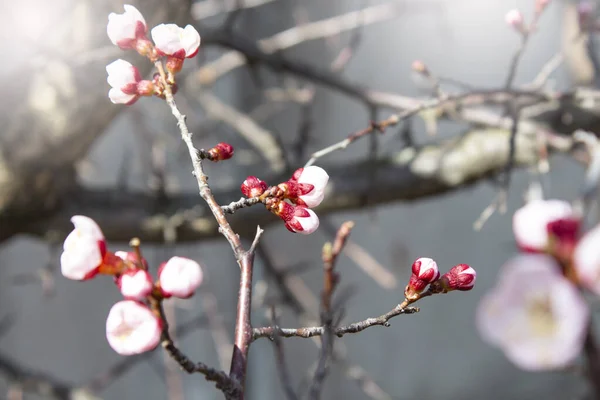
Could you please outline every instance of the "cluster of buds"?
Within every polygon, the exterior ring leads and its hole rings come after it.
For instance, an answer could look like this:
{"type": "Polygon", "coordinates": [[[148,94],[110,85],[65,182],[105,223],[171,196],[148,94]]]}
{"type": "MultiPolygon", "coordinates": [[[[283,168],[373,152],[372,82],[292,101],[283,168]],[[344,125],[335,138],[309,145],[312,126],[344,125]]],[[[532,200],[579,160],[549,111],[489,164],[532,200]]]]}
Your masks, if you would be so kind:
{"type": "Polygon", "coordinates": [[[518,246],[522,253],[511,260],[501,269],[497,287],[490,291],[480,305],[478,313],[478,326],[483,338],[491,344],[502,349],[508,358],[519,367],[529,370],[545,370],[563,368],[573,363],[583,348],[590,315],[589,307],[581,293],[581,289],[587,289],[600,296],[600,225],[583,235],[581,217],[568,202],[557,200],[533,200],[515,212],[513,219],[513,231],[518,246]]]}
{"type": "Polygon", "coordinates": [[[265,182],[254,176],[248,176],[241,186],[242,193],[249,198],[258,198],[266,207],[270,211],[281,218],[284,222],[287,229],[296,233],[310,234],[318,228],[320,220],[312,208],[317,207],[323,200],[329,177],[325,170],[316,166],[309,166],[295,171],[291,178],[287,181],[271,187],[265,182]]]}
{"type": "Polygon", "coordinates": [[[63,252],[60,259],[62,275],[67,278],[80,281],[91,279],[100,274],[112,276],[124,299],[113,306],[109,313],[106,323],[106,334],[109,345],[118,353],[124,355],[137,354],[154,349],[159,343],[163,326],[162,320],[156,310],[151,309],[149,305],[170,297],[190,298],[201,283],[203,276],[201,267],[197,262],[183,257],[173,257],[159,267],[157,275],[158,279],[154,280],[148,269],[148,262],[137,252],[129,252],[119,251],[112,253],[108,251],[104,235],[97,223],[87,216],[74,216],[71,220],[75,228],[65,239],[63,252]]]}
{"type": "Polygon", "coordinates": [[[436,262],[430,258],[423,257],[416,259],[412,265],[412,273],[408,284],[405,289],[405,298],[410,302],[414,302],[420,298],[429,284],[428,292],[433,293],[447,293],[454,290],[465,291],[469,291],[474,287],[476,279],[476,272],[473,268],[466,264],[459,264],[453,267],[447,272],[441,276],[436,262]]]}
{"type": "Polygon", "coordinates": [[[147,57],[154,63],[164,57],[167,74],[165,83],[160,74],[155,74],[152,80],[142,80],[137,68],[127,61],[120,59],[113,62],[106,67],[108,75],[107,81],[111,87],[109,98],[114,104],[132,104],[141,96],[164,96],[165,84],[171,85],[172,91],[176,91],[175,76],[182,68],[185,58],[191,58],[197,54],[200,43],[200,35],[192,25],[182,28],[174,24],[160,24],[151,30],[152,41],[147,37],[148,27],[142,14],[134,7],[130,5],[124,5],[124,14],[110,13],[107,27],[107,33],[112,43],[124,50],[134,50],[143,56],[147,57]]]}

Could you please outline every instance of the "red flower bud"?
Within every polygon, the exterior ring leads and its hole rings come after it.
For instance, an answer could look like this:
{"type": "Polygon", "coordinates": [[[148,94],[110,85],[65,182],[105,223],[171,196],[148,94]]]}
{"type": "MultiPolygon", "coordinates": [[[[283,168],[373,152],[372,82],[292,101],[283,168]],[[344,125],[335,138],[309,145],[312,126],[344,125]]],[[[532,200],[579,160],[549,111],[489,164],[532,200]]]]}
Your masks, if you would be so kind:
{"type": "Polygon", "coordinates": [[[254,176],[248,176],[242,184],[240,188],[245,197],[252,198],[257,197],[261,195],[266,191],[268,187],[267,183],[254,176]]]}
{"type": "Polygon", "coordinates": [[[227,143],[221,142],[214,147],[208,150],[210,157],[210,161],[220,161],[229,159],[234,155],[234,150],[231,145],[227,143]]]}

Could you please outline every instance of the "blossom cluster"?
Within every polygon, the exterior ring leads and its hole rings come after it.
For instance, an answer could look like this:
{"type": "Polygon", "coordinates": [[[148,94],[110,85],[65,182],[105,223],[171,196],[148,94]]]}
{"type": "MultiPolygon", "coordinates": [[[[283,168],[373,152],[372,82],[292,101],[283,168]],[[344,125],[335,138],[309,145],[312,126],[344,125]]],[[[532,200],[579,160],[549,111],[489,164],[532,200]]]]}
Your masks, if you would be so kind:
{"type": "Polygon", "coordinates": [[[319,227],[319,218],[312,209],[320,204],[324,198],[325,190],[329,177],[326,171],[316,166],[311,166],[297,169],[289,180],[269,188],[267,183],[254,176],[248,176],[241,186],[242,193],[249,198],[259,198],[265,205],[267,209],[282,219],[287,229],[292,232],[306,234],[314,232],[319,227]]]}
{"type": "MultiPolygon", "coordinates": [[[[124,50],[133,50],[155,62],[164,58],[167,72],[166,83],[172,86],[172,90],[176,90],[175,81],[175,74],[181,70],[185,59],[193,57],[198,53],[200,42],[200,36],[196,29],[188,24],[184,29],[174,24],[161,24],[153,28],[150,32],[152,41],[147,37],[148,27],[142,13],[131,5],[124,5],[124,13],[120,14],[112,13],[108,16],[107,34],[112,43],[124,50]]],[[[106,68],[108,75],[107,81],[111,87],[109,94],[110,100],[116,104],[132,104],[141,96],[150,96],[154,95],[162,97],[165,89],[163,79],[159,74],[155,74],[152,80],[143,80],[138,69],[127,61],[119,59],[109,64],[106,68]]]]}
{"type": "Polygon", "coordinates": [[[429,292],[434,293],[445,293],[456,290],[461,291],[469,291],[474,287],[476,279],[476,272],[473,268],[466,264],[460,264],[456,265],[443,275],[441,277],[437,264],[432,258],[422,257],[414,261],[412,265],[412,273],[408,284],[405,289],[405,298],[411,302],[418,300],[429,284],[429,292]]]}
{"type": "Polygon", "coordinates": [[[482,337],[491,344],[502,349],[509,360],[519,367],[528,370],[542,370],[563,368],[572,364],[581,352],[589,324],[590,310],[581,292],[586,289],[600,296],[600,225],[583,234],[581,217],[568,202],[557,200],[535,200],[516,211],[513,217],[513,230],[517,245],[522,253],[511,260],[502,267],[497,286],[486,295],[478,308],[477,323],[482,337]]]}
{"type": "Polygon", "coordinates": [[[181,257],[173,257],[160,265],[157,274],[158,279],[154,280],[148,269],[148,262],[136,252],[117,251],[113,253],[108,251],[106,241],[102,231],[95,221],[85,216],[74,216],[71,220],[75,228],[66,238],[60,260],[62,274],[67,278],[80,281],[92,279],[99,274],[112,276],[124,299],[112,307],[106,320],[106,334],[109,345],[118,353],[124,355],[137,354],[154,349],[160,341],[163,325],[160,315],[148,305],[152,302],[161,301],[169,297],[190,298],[203,280],[203,274],[200,265],[193,260],[181,257]]]}

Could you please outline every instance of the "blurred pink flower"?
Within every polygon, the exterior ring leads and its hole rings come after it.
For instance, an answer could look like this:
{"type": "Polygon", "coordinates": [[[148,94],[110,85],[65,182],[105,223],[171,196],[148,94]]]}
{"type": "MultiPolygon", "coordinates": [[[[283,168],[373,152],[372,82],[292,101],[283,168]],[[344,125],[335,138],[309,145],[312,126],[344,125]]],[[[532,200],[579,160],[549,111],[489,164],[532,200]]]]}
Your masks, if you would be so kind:
{"type": "Polygon", "coordinates": [[[596,294],[600,296],[600,224],[586,233],[579,241],[575,249],[573,259],[578,278],[581,283],[596,294]]]}
{"type": "Polygon", "coordinates": [[[160,340],[162,325],[161,321],[154,315],[150,309],[143,304],[130,300],[125,300],[117,303],[112,307],[107,318],[106,325],[106,334],[108,342],[112,349],[122,355],[130,355],[139,354],[154,349],[158,344],[160,340]]]}
{"type": "Polygon", "coordinates": [[[535,200],[528,203],[513,214],[513,231],[517,244],[522,250],[532,252],[543,252],[548,250],[549,242],[549,238],[548,225],[562,219],[575,219],[575,214],[569,203],[558,200],[535,200]]]}
{"type": "Polygon", "coordinates": [[[96,275],[106,253],[106,244],[104,236],[100,228],[95,221],[88,217],[79,215],[71,217],[71,221],[76,228],[67,236],[64,242],[64,249],[60,259],[61,269],[61,273],[67,278],[75,280],[84,280],[89,279],[96,275]]]}
{"type": "Polygon", "coordinates": [[[544,370],[562,368],[572,363],[581,351],[589,320],[589,309],[578,289],[564,277],[553,259],[549,256],[528,254],[515,257],[502,268],[497,286],[485,296],[479,306],[477,314],[477,326],[484,340],[502,349],[509,360],[519,367],[526,370],[544,370]]]}
{"type": "Polygon", "coordinates": [[[181,298],[188,298],[192,296],[201,283],[203,278],[201,266],[195,261],[187,258],[174,256],[160,267],[158,272],[160,285],[161,290],[166,297],[173,296],[181,298]]]}

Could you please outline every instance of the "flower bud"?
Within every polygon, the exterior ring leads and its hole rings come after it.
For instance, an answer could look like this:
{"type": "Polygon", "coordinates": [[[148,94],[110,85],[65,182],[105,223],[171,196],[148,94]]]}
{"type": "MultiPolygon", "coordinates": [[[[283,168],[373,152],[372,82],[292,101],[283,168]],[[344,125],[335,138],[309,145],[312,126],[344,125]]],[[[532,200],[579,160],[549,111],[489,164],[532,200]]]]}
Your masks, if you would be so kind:
{"type": "Polygon", "coordinates": [[[124,355],[130,355],[139,354],[153,349],[159,344],[162,328],[162,323],[159,318],[155,316],[149,308],[138,302],[130,300],[125,300],[117,303],[112,307],[107,318],[106,325],[106,334],[109,345],[119,354],[124,355]]]}
{"type": "Polygon", "coordinates": [[[174,24],[161,24],[151,29],[151,35],[157,50],[160,55],[172,56],[181,59],[194,57],[198,51],[200,43],[200,35],[193,26],[187,25],[184,29],[174,24]]]}
{"type": "Polygon", "coordinates": [[[138,85],[141,80],[141,76],[137,68],[130,63],[121,59],[119,59],[106,66],[106,70],[108,74],[107,81],[110,85],[112,87],[109,92],[109,99],[115,104],[122,104],[131,105],[139,98],[138,85]]]}
{"type": "Polygon", "coordinates": [[[164,297],[169,297],[174,296],[180,298],[188,298],[192,296],[201,283],[203,278],[202,270],[200,266],[196,261],[186,258],[177,256],[170,258],[167,262],[162,264],[158,271],[160,290],[164,297]]]}
{"type": "Polygon", "coordinates": [[[474,287],[476,279],[476,272],[473,268],[466,264],[459,264],[454,266],[437,281],[431,285],[431,290],[435,293],[446,293],[453,290],[468,291],[474,287]]]}
{"type": "Polygon", "coordinates": [[[153,284],[152,277],[146,270],[139,269],[135,270],[127,270],[117,278],[117,285],[125,298],[131,300],[142,300],[148,296],[153,290],[153,284]]]}
{"type": "Polygon", "coordinates": [[[310,234],[317,230],[319,223],[319,218],[313,211],[303,206],[294,206],[280,200],[280,209],[282,210],[278,215],[285,221],[285,227],[290,231],[295,233],[310,234]]]}
{"type": "Polygon", "coordinates": [[[323,200],[326,186],[328,182],[329,176],[324,169],[316,166],[308,166],[310,167],[297,169],[290,180],[278,186],[284,193],[284,197],[289,199],[297,204],[311,208],[318,206],[323,200]]]}
{"type": "Polygon", "coordinates": [[[124,50],[129,49],[135,49],[137,46],[137,41],[140,40],[147,42],[148,41],[146,37],[147,29],[146,23],[141,13],[134,6],[128,5],[124,5],[125,12],[122,14],[110,13],[108,18],[107,33],[112,43],[124,50]]]}
{"type": "Polygon", "coordinates": [[[414,276],[420,280],[430,283],[438,279],[439,279],[440,275],[437,264],[434,260],[430,258],[423,257],[416,259],[412,266],[412,272],[414,276]]]}
{"type": "Polygon", "coordinates": [[[79,215],[71,217],[71,221],[76,228],[67,236],[64,242],[64,250],[60,257],[61,272],[66,278],[76,280],[85,280],[90,279],[98,273],[106,252],[106,242],[103,234],[100,228],[95,221],[88,217],[79,215]]]}
{"type": "Polygon", "coordinates": [[[413,60],[412,67],[413,71],[414,71],[421,74],[428,75],[429,73],[429,71],[426,65],[423,61],[419,60],[415,60],[414,62],[413,60]]]}
{"type": "Polygon", "coordinates": [[[230,159],[234,154],[234,148],[229,144],[224,142],[220,142],[214,147],[208,150],[210,157],[210,161],[220,161],[230,159]]]}
{"type": "Polygon", "coordinates": [[[244,181],[240,187],[241,191],[246,197],[251,198],[258,197],[266,191],[268,187],[267,183],[254,176],[248,176],[244,181]]]}

